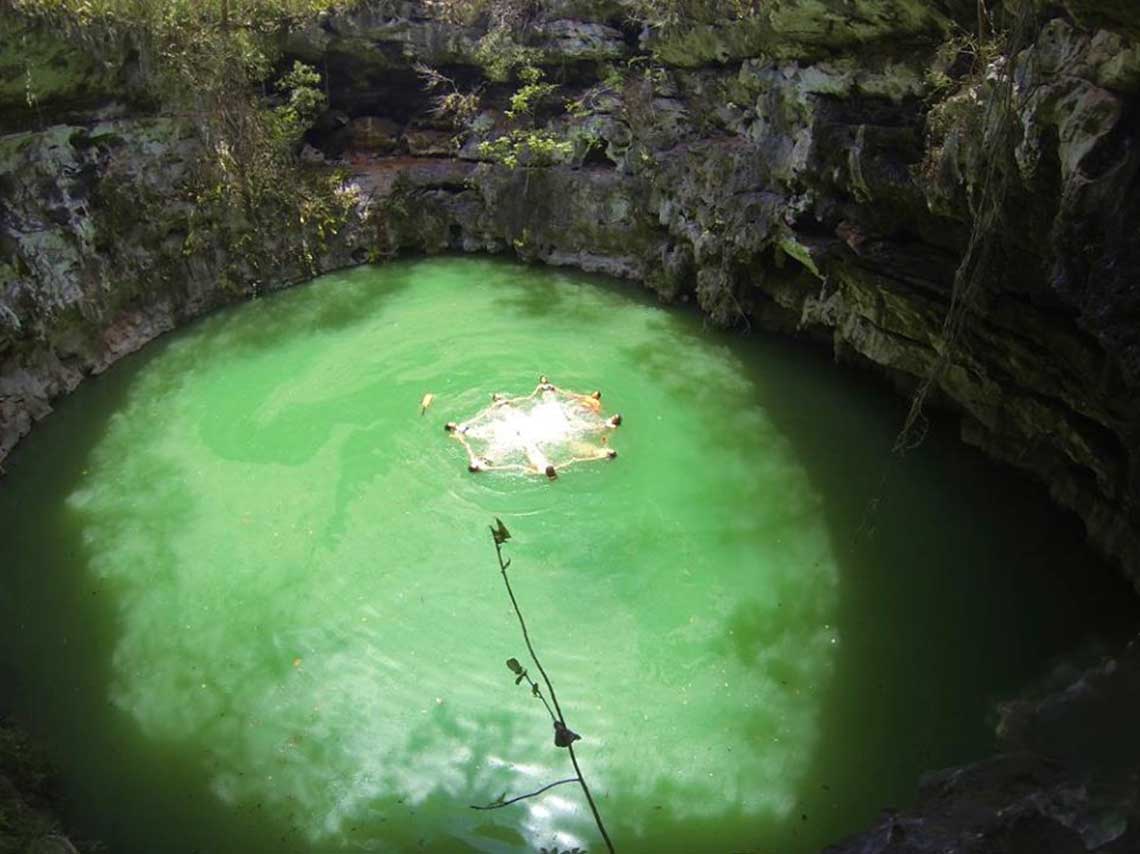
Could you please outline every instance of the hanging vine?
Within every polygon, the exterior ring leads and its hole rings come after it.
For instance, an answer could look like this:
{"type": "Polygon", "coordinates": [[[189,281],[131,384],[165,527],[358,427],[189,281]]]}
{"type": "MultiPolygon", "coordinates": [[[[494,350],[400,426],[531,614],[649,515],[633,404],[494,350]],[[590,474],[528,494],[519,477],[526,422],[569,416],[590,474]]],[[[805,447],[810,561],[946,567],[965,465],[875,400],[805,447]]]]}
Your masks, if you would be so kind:
{"type": "MultiPolygon", "coordinates": [[[[954,276],[949,307],[941,329],[938,356],[914,393],[906,417],[893,445],[895,453],[904,453],[920,444],[926,432],[925,405],[930,395],[940,384],[960,350],[963,334],[974,311],[976,297],[986,278],[993,273],[995,254],[999,249],[1007,197],[1015,175],[1014,152],[1020,133],[1018,102],[1015,74],[1017,57],[1029,44],[1035,18],[1033,2],[1024,0],[1011,12],[1012,18],[1001,59],[993,66],[1000,70],[982,122],[983,144],[986,154],[977,191],[971,200],[972,225],[966,248],[954,276]]],[[[983,3],[978,2],[979,25],[984,31],[991,18],[983,3]]]]}

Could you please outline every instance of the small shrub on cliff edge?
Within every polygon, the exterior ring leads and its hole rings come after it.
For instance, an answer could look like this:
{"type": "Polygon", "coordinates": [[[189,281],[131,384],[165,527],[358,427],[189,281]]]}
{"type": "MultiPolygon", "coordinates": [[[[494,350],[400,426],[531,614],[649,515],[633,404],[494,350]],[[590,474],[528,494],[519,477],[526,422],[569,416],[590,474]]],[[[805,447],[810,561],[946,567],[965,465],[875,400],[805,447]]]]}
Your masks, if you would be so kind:
{"type": "Polygon", "coordinates": [[[958,354],[976,311],[975,300],[984,283],[998,274],[1002,251],[1002,236],[1009,194],[1018,172],[1015,150],[1022,132],[1020,115],[1021,99],[1017,83],[1017,58],[1032,37],[1036,21],[1036,5],[1028,0],[1019,0],[1004,7],[1004,28],[996,28],[983,3],[979,2],[979,35],[985,34],[976,49],[974,67],[958,93],[932,108],[928,121],[928,159],[922,168],[931,176],[936,168],[945,137],[956,130],[974,136],[985,155],[976,180],[966,187],[972,227],[966,248],[955,274],[949,308],[943,323],[937,360],[917,388],[893,448],[900,454],[920,444],[927,428],[923,407],[931,392],[938,387],[958,354]],[[980,60],[991,55],[995,58],[979,67],[980,60]]]}
{"type": "Polygon", "coordinates": [[[138,52],[138,71],[162,112],[181,118],[200,140],[205,151],[184,194],[191,203],[183,252],[193,253],[212,240],[229,250],[230,268],[219,272],[223,279],[233,279],[239,290],[256,281],[258,267],[276,264],[284,243],[311,272],[326,237],[344,222],[350,206],[338,176],[317,174],[300,166],[295,155],[304,133],[326,105],[320,75],[313,68],[297,62],[274,82],[281,34],[323,13],[356,5],[357,0],[11,0],[10,9],[32,24],[65,32],[78,48],[99,55],[102,44],[127,43],[138,52]]]}
{"type": "Polygon", "coordinates": [[[739,20],[754,16],[763,8],[764,0],[630,0],[628,6],[633,16],[648,25],[666,31],[686,28],[696,22],[710,22],[718,19],[739,20]]]}

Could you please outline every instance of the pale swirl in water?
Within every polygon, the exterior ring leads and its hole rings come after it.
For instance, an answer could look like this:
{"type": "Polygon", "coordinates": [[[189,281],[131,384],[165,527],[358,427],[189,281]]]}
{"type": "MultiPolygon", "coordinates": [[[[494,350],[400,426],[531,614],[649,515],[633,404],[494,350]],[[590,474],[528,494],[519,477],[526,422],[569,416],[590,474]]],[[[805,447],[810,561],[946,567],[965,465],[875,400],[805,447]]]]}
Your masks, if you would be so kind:
{"type": "MultiPolygon", "coordinates": [[[[121,622],[110,698],[152,739],[201,756],[216,796],[240,809],[257,805],[282,819],[297,845],[331,852],[382,839],[395,851],[411,840],[437,850],[598,846],[579,793],[567,786],[508,810],[477,814],[466,806],[534,788],[567,775],[566,755],[551,746],[550,721],[502,663],[523,651],[495,566],[486,525],[498,514],[511,525],[517,586],[573,726],[585,736],[579,752],[627,847],[669,823],[733,820],[707,840],[729,840],[791,817],[805,759],[812,754],[834,643],[835,568],[817,497],[729,351],[692,333],[673,334],[671,315],[556,276],[535,282],[516,267],[442,262],[414,269],[443,279],[378,299],[386,273],[359,272],[208,320],[170,345],[142,374],[94,454],[90,479],[69,501],[83,520],[90,570],[113,591],[121,622]],[[439,422],[473,413],[490,389],[526,387],[543,370],[580,388],[600,388],[631,424],[615,435],[624,456],[613,464],[577,467],[558,480],[513,477],[508,485],[468,474],[439,422]],[[576,306],[552,333],[510,304],[537,286],[576,306]],[[432,344],[442,299],[467,326],[450,329],[450,348],[432,344]],[[357,310],[323,326],[307,318],[330,298],[357,310]],[[433,408],[421,416],[423,393],[434,394],[433,408]]],[[[599,429],[600,415],[541,391],[525,406],[501,406],[471,431],[498,461],[538,444],[551,456],[599,429]]]]}

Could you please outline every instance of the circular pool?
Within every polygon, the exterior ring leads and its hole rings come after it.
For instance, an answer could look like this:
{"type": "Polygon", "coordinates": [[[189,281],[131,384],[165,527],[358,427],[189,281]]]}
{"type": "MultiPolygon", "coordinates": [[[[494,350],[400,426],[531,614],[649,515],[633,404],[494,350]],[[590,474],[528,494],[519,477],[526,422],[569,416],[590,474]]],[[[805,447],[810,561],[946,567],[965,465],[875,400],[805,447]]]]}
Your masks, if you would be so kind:
{"type": "Polygon", "coordinates": [[[889,454],[901,407],[886,391],[790,343],[706,331],[698,317],[652,304],[626,285],[491,260],[445,259],[402,262],[327,276],[305,287],[218,313],[158,343],[77,391],[15,455],[0,498],[0,537],[6,542],[0,605],[0,672],[14,713],[46,743],[63,772],[68,818],[114,852],[524,851],[602,847],[578,788],[566,785],[499,811],[468,808],[535,789],[573,773],[542,706],[503,663],[527,653],[499,573],[488,525],[500,516],[513,533],[511,579],[537,648],[557,688],[584,770],[619,851],[813,851],[911,797],[920,771],[983,756],[991,704],[1044,673],[1053,657],[1111,635],[1134,616],[1123,589],[1083,548],[1075,522],[1049,508],[1036,490],[939,433],[903,460],[889,454]],[[466,453],[442,428],[485,406],[491,393],[528,394],[542,373],[571,390],[604,389],[607,411],[624,415],[615,460],[573,468],[556,480],[516,473],[468,474],[466,453]]]}

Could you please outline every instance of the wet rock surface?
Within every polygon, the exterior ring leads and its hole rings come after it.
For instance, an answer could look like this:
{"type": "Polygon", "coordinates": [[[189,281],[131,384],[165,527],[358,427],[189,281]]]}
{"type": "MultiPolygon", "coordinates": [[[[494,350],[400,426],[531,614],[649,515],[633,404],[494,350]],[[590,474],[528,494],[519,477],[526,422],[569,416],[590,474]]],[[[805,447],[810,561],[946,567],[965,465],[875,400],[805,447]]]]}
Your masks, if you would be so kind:
{"type": "Polygon", "coordinates": [[[0,719],[0,854],[75,854],[76,849],[68,839],[60,833],[59,824],[52,814],[55,797],[53,773],[47,761],[30,742],[28,737],[4,719],[0,719]]]}
{"type": "Polygon", "coordinates": [[[50,412],[52,401],[157,336],[219,305],[307,279],[316,273],[358,263],[368,257],[358,220],[306,258],[299,250],[307,235],[290,222],[282,225],[258,254],[243,252],[212,236],[202,247],[189,243],[188,216],[195,203],[183,190],[201,150],[188,126],[169,118],[126,117],[80,125],[62,125],[0,137],[0,307],[0,460],[35,423],[50,412]]]}
{"type": "Polygon", "coordinates": [[[1092,851],[1120,854],[1140,850],[1140,774],[1135,757],[1140,754],[1140,741],[1134,729],[1140,710],[1140,641],[1134,641],[1127,649],[1082,673],[1056,673],[1063,687],[1003,705],[998,730],[1001,754],[977,764],[928,774],[922,781],[917,805],[904,813],[886,812],[875,828],[827,849],[828,854],[918,854],[924,852],[1077,854],[1092,851]]]}

